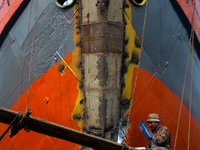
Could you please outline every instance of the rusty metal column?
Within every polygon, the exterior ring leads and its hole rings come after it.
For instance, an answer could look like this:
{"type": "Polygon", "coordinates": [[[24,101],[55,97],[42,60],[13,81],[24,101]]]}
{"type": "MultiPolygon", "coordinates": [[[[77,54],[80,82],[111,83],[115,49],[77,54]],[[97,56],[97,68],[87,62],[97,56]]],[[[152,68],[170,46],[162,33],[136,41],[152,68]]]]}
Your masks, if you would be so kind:
{"type": "Polygon", "coordinates": [[[98,136],[115,141],[117,141],[118,135],[118,131],[120,111],[119,109],[120,105],[121,95],[121,84],[120,80],[122,59],[123,47],[124,26],[123,15],[123,6],[124,0],[80,0],[81,10],[81,42],[82,56],[83,78],[83,87],[85,95],[85,115],[84,120],[83,131],[98,136]]]}

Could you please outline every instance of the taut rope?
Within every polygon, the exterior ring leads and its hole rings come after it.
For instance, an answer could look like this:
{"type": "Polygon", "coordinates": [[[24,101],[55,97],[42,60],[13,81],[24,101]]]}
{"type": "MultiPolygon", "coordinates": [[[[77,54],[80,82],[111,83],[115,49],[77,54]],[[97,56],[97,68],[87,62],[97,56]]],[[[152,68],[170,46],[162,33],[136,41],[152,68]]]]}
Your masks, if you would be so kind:
{"type": "MultiPolygon", "coordinates": [[[[192,57],[191,59],[193,59],[193,51],[194,37],[193,39],[194,33],[194,18],[195,4],[195,0],[193,2],[193,14],[192,23],[192,27],[190,36],[190,40],[189,44],[188,53],[186,67],[184,81],[182,93],[181,102],[179,112],[178,122],[177,127],[175,139],[174,150],[176,149],[176,146],[178,133],[180,121],[181,112],[182,108],[183,98],[184,94],[185,86],[187,71],[189,57],[191,42],[192,39],[192,57]]],[[[192,82],[192,73],[193,67],[192,69],[193,61],[191,60],[191,84],[192,82]]],[[[190,127],[190,122],[191,108],[191,104],[190,104],[190,108],[189,121],[189,129],[190,127]]],[[[189,146],[189,142],[190,130],[188,130],[188,148],[189,146]]],[[[191,93],[192,88],[190,86],[190,103],[191,103],[191,95],[192,91],[191,93]]]]}

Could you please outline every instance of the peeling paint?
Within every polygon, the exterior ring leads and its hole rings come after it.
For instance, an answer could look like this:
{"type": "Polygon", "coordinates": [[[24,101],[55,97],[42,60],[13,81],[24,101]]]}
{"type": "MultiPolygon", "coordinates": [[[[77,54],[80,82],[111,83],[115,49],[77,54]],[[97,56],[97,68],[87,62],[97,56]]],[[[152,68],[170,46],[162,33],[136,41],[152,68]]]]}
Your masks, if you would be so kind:
{"type": "Polygon", "coordinates": [[[125,85],[122,91],[122,101],[125,100],[130,100],[131,98],[132,92],[132,88],[131,88],[133,83],[132,82],[133,75],[133,71],[135,67],[138,67],[137,63],[132,63],[134,59],[138,60],[139,58],[140,47],[138,45],[140,45],[140,41],[135,31],[132,26],[132,22],[131,17],[132,19],[131,12],[131,3],[127,0],[127,5],[128,3],[129,7],[125,9],[125,13],[126,12],[124,16],[127,23],[126,27],[125,28],[125,39],[127,40],[127,44],[126,42],[124,53],[127,54],[124,59],[124,68],[128,68],[123,72],[122,71],[123,77],[123,81],[125,85]],[[139,44],[136,45],[136,43],[137,43],[139,44]]]}
{"type": "MultiPolygon", "coordinates": [[[[81,49],[79,45],[80,41],[80,34],[77,34],[77,33],[80,29],[78,25],[79,23],[80,17],[77,16],[80,16],[79,12],[77,12],[77,9],[79,9],[79,5],[77,3],[74,8],[74,12],[76,12],[74,18],[74,41],[75,49],[72,53],[72,64],[71,62],[70,66],[78,77],[80,79],[82,79],[82,67],[80,67],[80,64],[82,64],[81,59],[81,49]]],[[[83,84],[77,81],[77,85],[78,93],[75,106],[73,111],[71,115],[71,119],[72,119],[78,123],[78,125],[82,130],[83,125],[83,121],[82,119],[84,116],[84,94],[82,88],[81,90],[82,85],[83,84]],[[81,116],[81,119],[77,120],[77,119],[74,120],[74,116],[75,116],[77,115],[81,116]]]]}
{"type": "Polygon", "coordinates": [[[118,135],[118,131],[120,111],[121,89],[121,79],[120,81],[122,59],[123,47],[124,28],[123,13],[123,0],[116,1],[114,0],[101,0],[97,3],[98,2],[92,1],[88,6],[88,1],[81,1],[82,13],[82,18],[80,26],[81,28],[81,47],[82,57],[83,79],[83,88],[85,96],[85,102],[84,107],[85,114],[83,127],[83,131],[85,132],[115,141],[117,141],[118,135]],[[97,5],[94,7],[90,6],[97,5]]]}
{"type": "MultiPolygon", "coordinates": [[[[133,87],[135,78],[133,78],[133,73],[134,69],[138,67],[139,55],[141,46],[141,43],[134,29],[133,30],[132,22],[131,17],[132,19],[131,12],[131,2],[130,4],[129,0],[126,0],[127,5],[124,16],[126,24],[125,29],[125,36],[124,43],[125,45],[123,55],[123,62],[121,78],[122,78],[122,99],[120,103],[120,117],[121,121],[120,126],[120,130],[121,130],[125,131],[127,125],[127,113],[131,106],[130,107],[130,102],[132,97],[133,87]]],[[[125,137],[124,136],[121,131],[119,133],[119,137],[123,139],[125,137]]],[[[131,127],[130,125],[128,128],[131,127]]]]}

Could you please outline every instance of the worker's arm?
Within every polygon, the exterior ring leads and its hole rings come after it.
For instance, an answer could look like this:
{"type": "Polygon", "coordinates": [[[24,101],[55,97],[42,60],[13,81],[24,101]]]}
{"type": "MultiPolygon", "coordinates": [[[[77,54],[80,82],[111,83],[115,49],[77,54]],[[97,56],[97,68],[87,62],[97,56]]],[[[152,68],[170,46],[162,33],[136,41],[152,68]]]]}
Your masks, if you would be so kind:
{"type": "Polygon", "coordinates": [[[160,145],[162,145],[167,142],[170,138],[171,136],[169,130],[165,127],[164,127],[160,135],[157,135],[153,137],[153,140],[160,145]]]}

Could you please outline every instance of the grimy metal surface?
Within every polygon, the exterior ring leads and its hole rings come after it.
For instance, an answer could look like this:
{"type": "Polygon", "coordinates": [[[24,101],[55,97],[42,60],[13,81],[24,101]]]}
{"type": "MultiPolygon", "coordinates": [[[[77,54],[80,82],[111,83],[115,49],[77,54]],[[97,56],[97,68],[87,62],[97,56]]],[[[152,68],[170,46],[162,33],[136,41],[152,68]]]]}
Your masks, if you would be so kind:
{"type": "Polygon", "coordinates": [[[85,95],[85,115],[84,120],[83,131],[98,136],[115,141],[117,140],[119,122],[120,110],[119,111],[121,96],[121,89],[120,74],[122,61],[123,43],[124,30],[123,11],[123,6],[124,0],[101,0],[97,1],[91,0],[80,0],[81,13],[80,11],[81,17],[80,25],[81,39],[82,63],[83,71],[83,88],[85,95]]]}
{"type": "MultiPolygon", "coordinates": [[[[31,83],[32,83],[49,69],[57,63],[54,59],[54,54],[55,56],[57,50],[61,56],[65,57],[71,52],[75,49],[74,42],[74,21],[73,17],[74,13],[74,9],[73,7],[63,10],[57,7],[53,1],[49,0],[42,1],[40,0],[38,4],[34,46],[33,57],[33,61],[31,73],[31,83]]],[[[0,47],[0,106],[6,108],[11,108],[18,98],[19,94],[18,92],[20,85],[21,72],[23,64],[23,58],[25,47],[26,36],[27,32],[29,17],[31,3],[29,3],[27,7],[22,14],[18,19],[15,24],[9,32],[3,43],[0,47]]],[[[25,59],[25,66],[21,94],[27,89],[29,71],[30,59],[32,45],[32,41],[33,29],[35,13],[36,1],[33,2],[32,12],[27,44],[27,49],[25,59]]],[[[58,58],[58,63],[60,60],[58,58]]]]}

